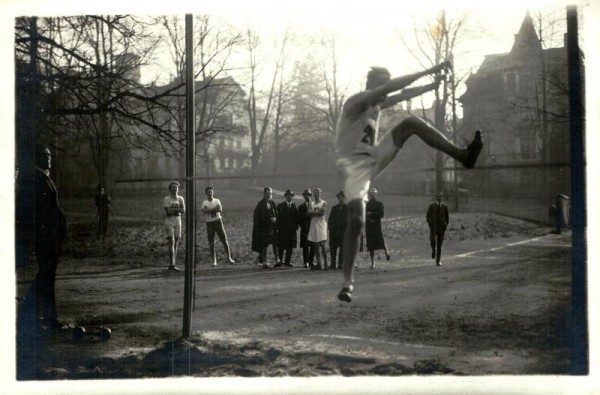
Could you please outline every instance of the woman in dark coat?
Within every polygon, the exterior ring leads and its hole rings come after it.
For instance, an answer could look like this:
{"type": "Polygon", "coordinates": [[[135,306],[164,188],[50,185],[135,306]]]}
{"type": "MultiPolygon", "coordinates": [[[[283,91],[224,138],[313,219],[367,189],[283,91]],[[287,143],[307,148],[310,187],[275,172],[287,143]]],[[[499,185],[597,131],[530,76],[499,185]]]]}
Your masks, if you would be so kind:
{"type": "Polygon", "coordinates": [[[378,192],[376,188],[372,188],[369,192],[369,200],[366,205],[366,222],[365,226],[366,240],[366,245],[370,255],[371,263],[371,268],[374,268],[374,251],[382,249],[384,250],[388,261],[391,259],[382,232],[381,220],[384,215],[384,207],[383,203],[377,200],[377,196],[378,192]]]}
{"type": "Polygon", "coordinates": [[[276,206],[272,198],[272,189],[269,187],[265,187],[263,193],[263,199],[259,201],[254,211],[253,218],[252,241],[251,250],[259,253],[259,263],[262,263],[264,268],[268,268],[267,259],[267,248],[270,243],[273,247],[273,251],[277,265],[278,262],[277,243],[277,217],[276,206]]]}

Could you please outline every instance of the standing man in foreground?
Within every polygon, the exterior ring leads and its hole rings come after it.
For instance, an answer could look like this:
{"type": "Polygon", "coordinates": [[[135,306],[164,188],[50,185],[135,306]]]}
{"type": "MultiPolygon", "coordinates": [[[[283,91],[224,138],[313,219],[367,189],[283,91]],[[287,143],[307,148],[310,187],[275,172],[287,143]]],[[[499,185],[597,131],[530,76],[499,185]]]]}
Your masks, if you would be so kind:
{"type": "Polygon", "coordinates": [[[400,150],[407,139],[415,135],[428,145],[448,155],[461,163],[467,168],[473,168],[483,145],[480,131],[476,131],[473,141],[465,148],[458,148],[438,130],[421,118],[413,116],[404,119],[397,124],[378,141],[379,117],[381,110],[403,101],[437,88],[441,80],[437,75],[434,83],[419,87],[403,89],[422,77],[437,74],[452,67],[451,62],[447,61],[424,71],[392,79],[388,70],[380,67],[375,67],[370,70],[367,76],[366,90],[352,96],[344,104],[336,129],[336,165],[339,171],[342,187],[348,198],[348,223],[344,239],[344,282],[338,297],[341,301],[352,302],[354,287],[354,263],[358,251],[360,235],[365,222],[365,199],[371,180],[383,171],[400,150]],[[389,93],[401,91],[402,92],[388,97],[389,93]]]}
{"type": "Polygon", "coordinates": [[[178,194],[180,184],[175,181],[170,183],[168,188],[171,193],[163,198],[163,206],[165,210],[165,228],[167,243],[167,247],[169,258],[169,265],[168,270],[175,271],[181,270],[176,265],[176,259],[179,239],[181,238],[182,227],[181,214],[185,213],[185,207],[184,198],[178,194]]]}
{"type": "MultiPolygon", "coordinates": [[[[32,246],[35,253],[38,271],[30,289],[25,297],[21,312],[22,322],[33,323],[33,328],[54,331],[61,329],[63,324],[58,322],[55,295],[56,273],[62,247],[67,235],[67,228],[66,217],[59,204],[57,190],[50,176],[51,162],[51,152],[47,147],[41,144],[35,144],[35,168],[25,175],[20,183],[17,198],[17,241],[32,246]]],[[[25,252],[29,257],[31,251],[26,247],[25,252]]]]}
{"type": "Polygon", "coordinates": [[[227,260],[230,265],[235,263],[231,256],[230,248],[224,227],[222,222],[222,218],[221,214],[222,210],[222,206],[220,200],[214,197],[214,188],[208,185],[205,189],[205,193],[208,198],[202,202],[201,210],[205,215],[208,241],[213,267],[217,266],[215,246],[214,244],[215,232],[223,246],[227,256],[227,260]]]}
{"type": "Polygon", "coordinates": [[[442,202],[443,193],[439,191],[436,195],[436,202],[430,204],[427,211],[426,218],[430,231],[430,243],[432,250],[432,259],[435,259],[437,266],[442,266],[441,259],[441,249],[444,239],[444,235],[449,222],[449,213],[447,205],[442,202]]]}
{"type": "Polygon", "coordinates": [[[279,261],[277,265],[281,266],[282,264],[288,267],[292,267],[291,258],[293,250],[297,245],[298,213],[295,203],[292,200],[294,192],[289,189],[284,193],[285,201],[277,205],[278,229],[278,247],[279,261]],[[285,260],[283,260],[284,250],[285,252],[285,260]]]}

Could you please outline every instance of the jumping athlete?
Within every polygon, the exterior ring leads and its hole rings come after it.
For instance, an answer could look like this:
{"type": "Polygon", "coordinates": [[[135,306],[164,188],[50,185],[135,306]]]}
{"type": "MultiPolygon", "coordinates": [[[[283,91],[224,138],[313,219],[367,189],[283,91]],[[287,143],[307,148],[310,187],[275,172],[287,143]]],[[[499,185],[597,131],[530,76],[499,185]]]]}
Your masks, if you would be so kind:
{"type": "Polygon", "coordinates": [[[345,102],[336,129],[336,164],[348,202],[348,220],[343,242],[344,280],[343,287],[337,296],[341,301],[352,302],[354,282],[354,263],[358,251],[360,235],[365,223],[365,201],[371,180],[381,173],[393,159],[410,136],[416,135],[428,145],[459,161],[467,168],[473,167],[481,151],[483,144],[480,131],[476,131],[473,141],[465,148],[458,148],[438,130],[421,118],[413,116],[404,119],[397,124],[378,141],[379,117],[381,110],[403,101],[420,95],[437,87],[441,81],[441,73],[452,68],[451,61],[446,61],[427,70],[392,79],[388,70],[381,67],[373,67],[367,75],[366,90],[352,96],[345,102]],[[436,75],[435,82],[425,86],[403,89],[415,81],[427,75],[436,75]],[[401,92],[388,97],[388,93],[401,92]]]}

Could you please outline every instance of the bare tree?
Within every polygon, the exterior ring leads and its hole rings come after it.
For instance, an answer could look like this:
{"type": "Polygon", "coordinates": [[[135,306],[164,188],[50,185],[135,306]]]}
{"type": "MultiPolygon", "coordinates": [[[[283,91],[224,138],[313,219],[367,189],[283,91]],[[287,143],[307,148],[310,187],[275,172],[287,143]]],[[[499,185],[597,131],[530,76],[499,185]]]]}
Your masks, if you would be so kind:
{"type": "MultiPolygon", "coordinates": [[[[232,71],[230,57],[236,51],[243,41],[242,34],[228,25],[206,15],[196,16],[196,22],[194,26],[195,77],[199,79],[195,87],[196,103],[196,119],[195,126],[196,142],[200,149],[197,153],[198,157],[207,162],[206,171],[210,177],[210,169],[209,158],[211,150],[214,146],[214,136],[243,132],[244,128],[234,121],[240,117],[235,115],[236,110],[243,108],[239,101],[245,94],[238,83],[227,73],[232,71]]],[[[172,110],[179,129],[183,129],[185,113],[183,96],[185,60],[184,42],[184,28],[179,17],[171,16],[164,16],[161,21],[165,31],[165,39],[174,65],[177,71],[176,77],[170,82],[169,87],[177,87],[178,99],[173,103],[172,110]]],[[[182,154],[181,149],[177,154],[182,154]]]]}
{"type": "MultiPolygon", "coordinates": [[[[448,19],[446,13],[443,9],[432,22],[426,23],[421,29],[415,24],[414,29],[416,46],[414,51],[404,38],[402,38],[405,47],[424,69],[440,63],[447,59],[452,59],[457,46],[464,33],[468,16],[464,15],[453,19],[448,19]]],[[[435,92],[434,113],[434,123],[437,129],[445,133],[447,137],[455,139],[459,131],[452,128],[448,116],[452,114],[450,106],[455,104],[450,100],[465,77],[453,75],[453,81],[445,80],[435,92]]],[[[443,168],[445,159],[441,152],[436,151],[435,163],[436,175],[436,190],[444,190],[443,168]]]]}
{"type": "Polygon", "coordinates": [[[263,156],[266,137],[268,132],[275,103],[276,97],[276,87],[279,75],[282,73],[285,59],[286,47],[290,36],[287,30],[279,43],[275,43],[276,51],[271,79],[266,91],[260,91],[257,86],[257,82],[260,74],[259,67],[261,62],[258,57],[261,43],[258,34],[248,29],[247,34],[247,41],[249,61],[249,91],[247,105],[247,111],[248,115],[251,140],[251,168],[252,174],[256,174],[256,172],[263,156]]]}

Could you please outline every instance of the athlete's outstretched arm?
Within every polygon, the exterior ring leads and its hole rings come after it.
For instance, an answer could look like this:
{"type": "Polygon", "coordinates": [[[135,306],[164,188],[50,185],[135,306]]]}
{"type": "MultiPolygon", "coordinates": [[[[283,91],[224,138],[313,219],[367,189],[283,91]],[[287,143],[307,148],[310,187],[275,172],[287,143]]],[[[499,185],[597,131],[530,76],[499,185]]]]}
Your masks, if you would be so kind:
{"type": "Polygon", "coordinates": [[[389,94],[403,89],[417,80],[425,76],[438,73],[444,70],[453,67],[450,61],[447,60],[435,66],[424,71],[415,73],[400,77],[394,78],[379,87],[375,88],[370,91],[375,97],[389,94]]]}
{"type": "Polygon", "coordinates": [[[436,81],[430,84],[416,87],[403,89],[400,93],[392,96],[388,96],[382,104],[381,107],[382,109],[390,107],[402,101],[405,101],[421,95],[432,90],[436,90],[440,83],[440,82],[437,78],[436,81]]]}

